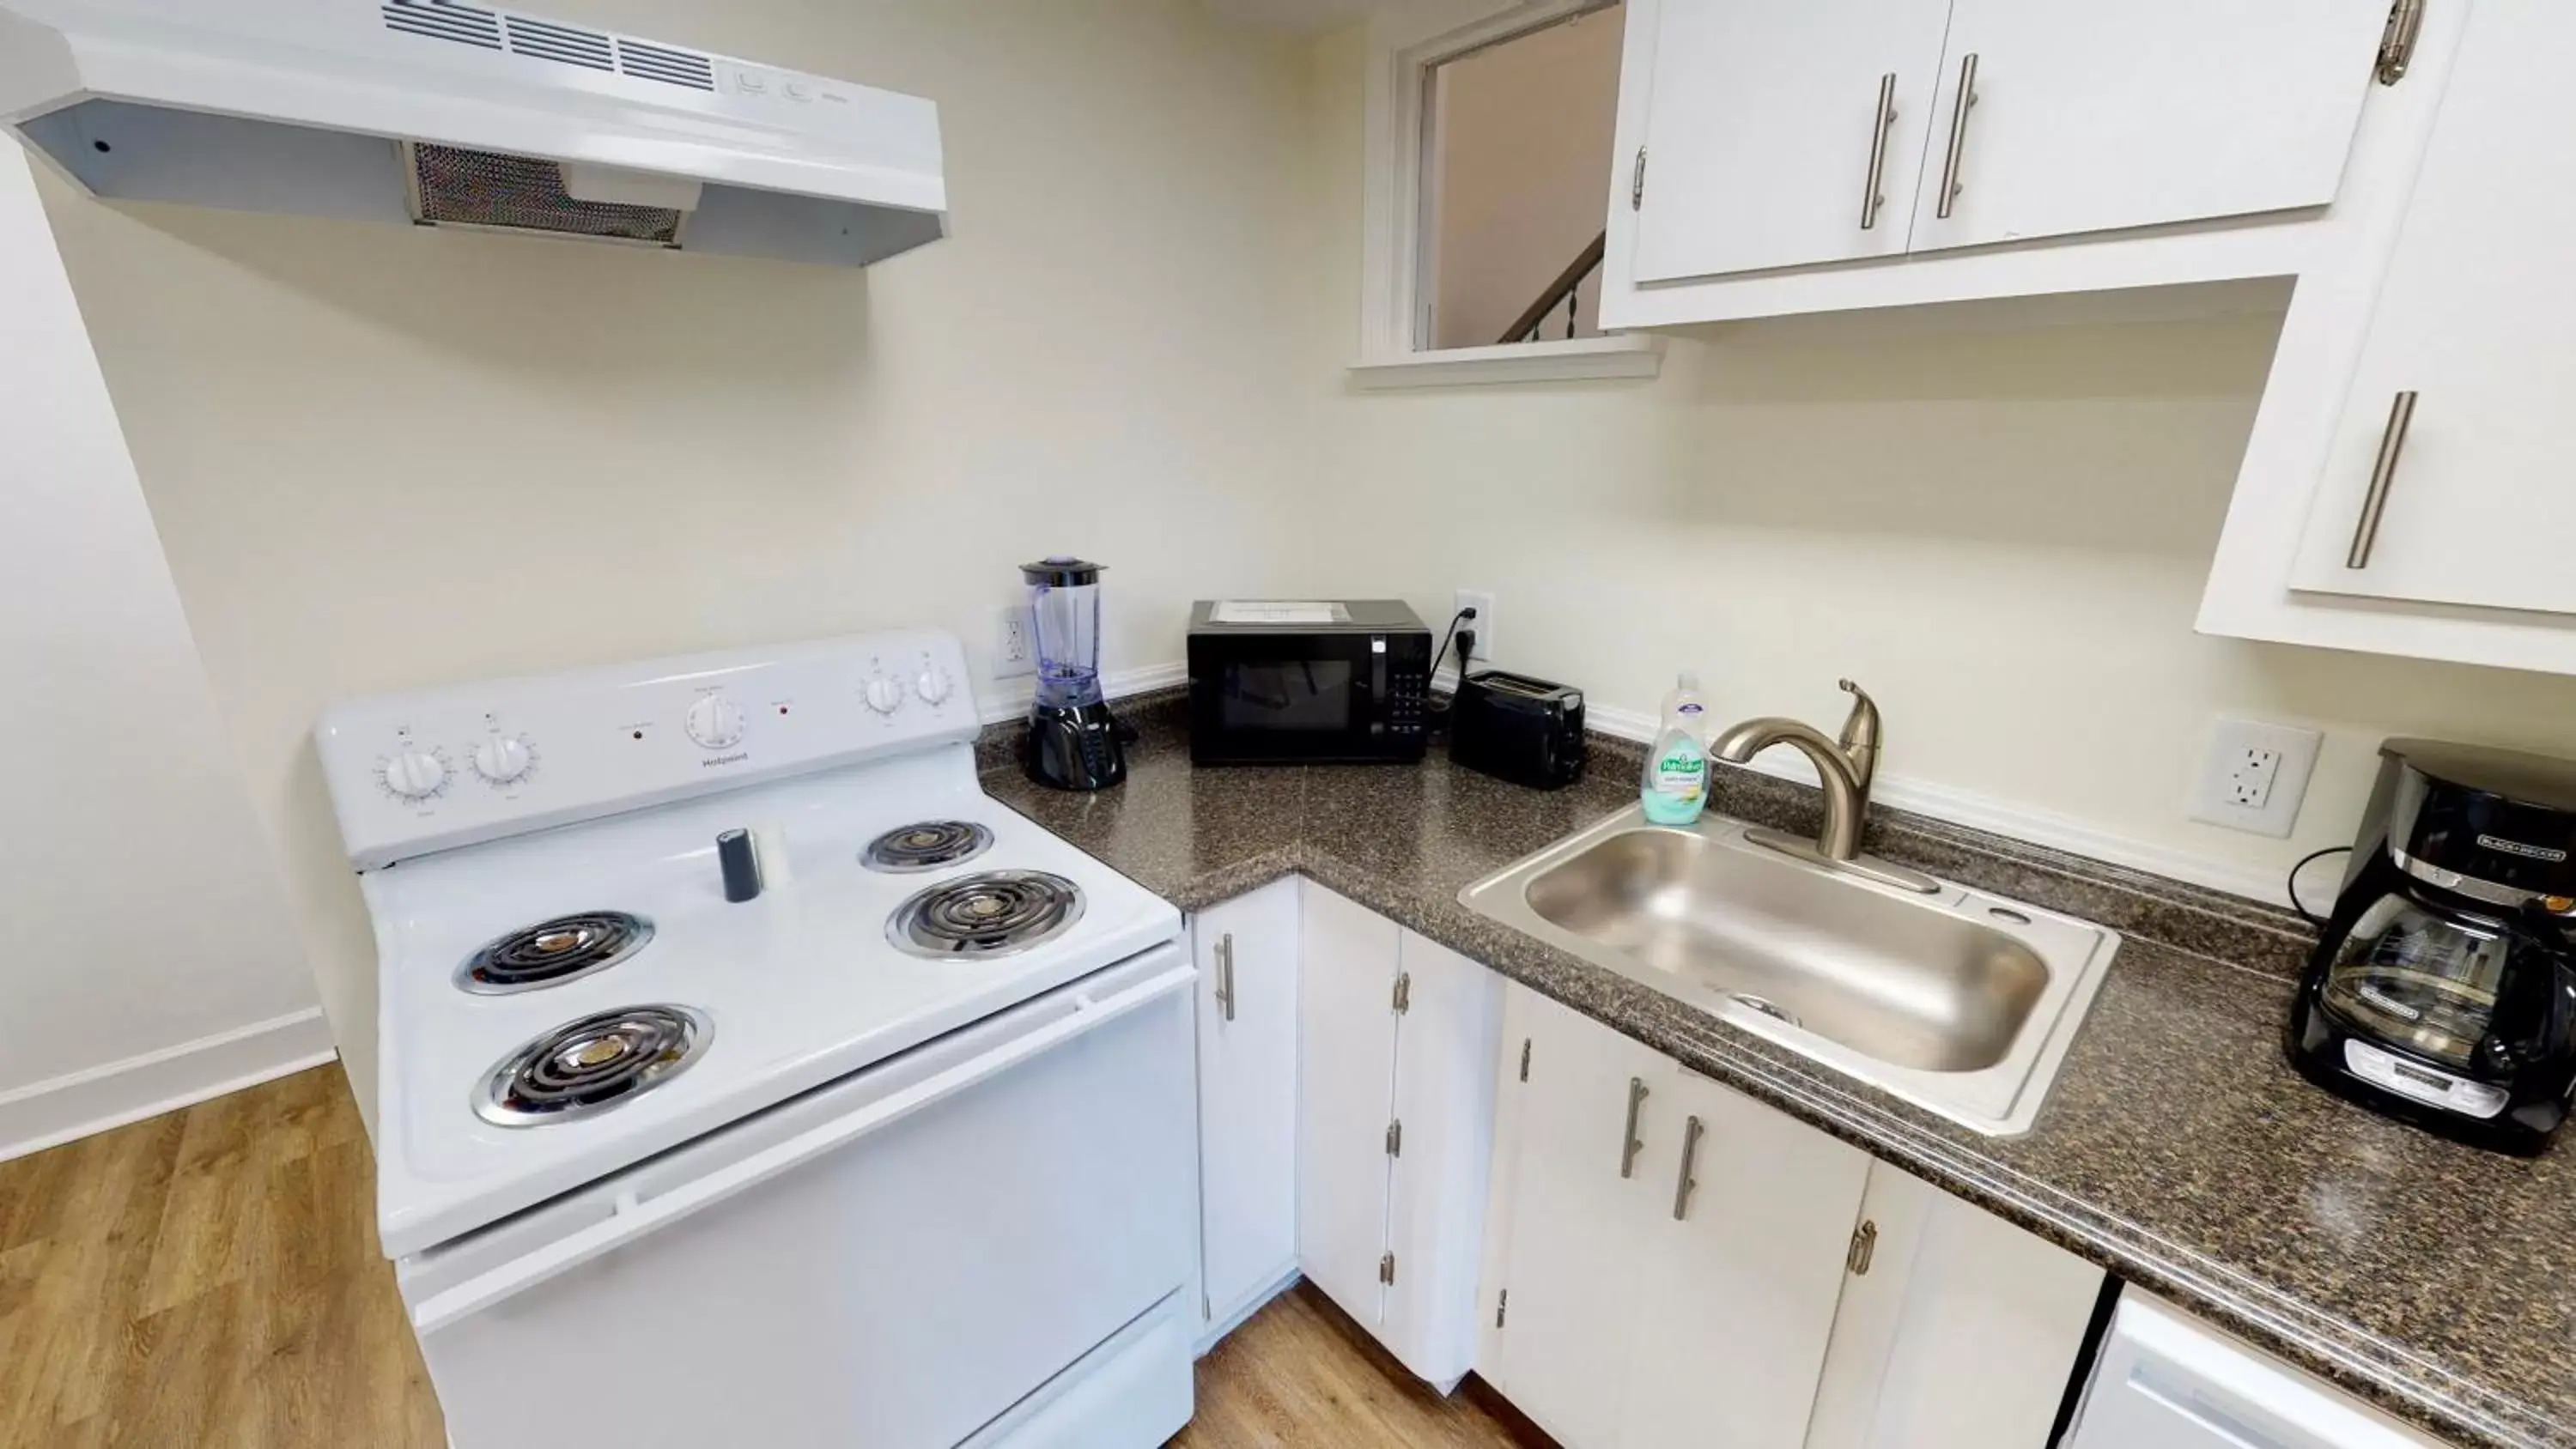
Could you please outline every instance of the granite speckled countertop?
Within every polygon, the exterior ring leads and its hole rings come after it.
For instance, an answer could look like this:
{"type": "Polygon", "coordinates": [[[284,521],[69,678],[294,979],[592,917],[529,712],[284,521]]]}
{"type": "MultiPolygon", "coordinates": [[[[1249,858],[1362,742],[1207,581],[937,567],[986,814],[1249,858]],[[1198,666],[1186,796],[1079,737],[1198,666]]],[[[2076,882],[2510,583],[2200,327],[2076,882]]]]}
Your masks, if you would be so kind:
{"type": "MultiPolygon", "coordinates": [[[[1050,792],[1021,779],[997,733],[987,747],[987,791],[1187,911],[1297,871],[1606,1024],[2011,1219],[2451,1440],[2480,1446],[2576,1446],[2576,1186],[2566,1144],[2530,1162],[2459,1148],[2341,1102],[2301,1081],[2283,1061],[2278,1032],[2309,936],[2298,919],[2268,907],[1894,812],[1873,810],[1868,849],[1939,875],[2111,925],[2127,938],[2029,1133],[1994,1139],[1944,1121],[1464,908],[1461,887],[1634,801],[1634,761],[1604,750],[1588,779],[1554,794],[1524,789],[1447,765],[1193,770],[1171,709],[1143,707],[1127,784],[1092,796],[1050,792]]],[[[1815,792],[1731,769],[1716,784],[1720,812],[1785,827],[1813,829],[1815,792]]]]}

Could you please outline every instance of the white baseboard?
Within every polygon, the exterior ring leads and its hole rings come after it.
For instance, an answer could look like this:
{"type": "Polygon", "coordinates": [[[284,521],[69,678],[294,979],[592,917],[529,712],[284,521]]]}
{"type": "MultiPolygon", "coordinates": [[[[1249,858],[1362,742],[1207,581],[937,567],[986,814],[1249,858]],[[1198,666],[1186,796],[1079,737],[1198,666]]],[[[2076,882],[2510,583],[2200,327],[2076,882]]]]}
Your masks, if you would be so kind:
{"type": "MultiPolygon", "coordinates": [[[[1881,772],[1871,785],[1871,801],[1946,822],[2275,905],[2289,906],[2283,873],[2121,837],[2077,819],[1945,785],[1881,772]]],[[[1622,739],[1649,744],[1660,725],[1657,717],[1640,712],[1595,706],[1587,710],[1586,727],[1622,739]]],[[[1791,750],[1765,751],[1742,768],[1811,786],[1819,783],[1811,763],[1791,750]]]]}
{"type": "MultiPolygon", "coordinates": [[[[1034,698],[1034,683],[1026,677],[1003,680],[987,680],[977,694],[980,720],[988,725],[1025,717],[1034,698]]],[[[1111,700],[1186,683],[1187,665],[1176,662],[1102,674],[1101,683],[1104,696],[1111,700]]]]}
{"type": "Polygon", "coordinates": [[[0,1162],[173,1110],[332,1060],[337,1052],[319,1006],[181,1044],[0,1092],[0,1162]]]}

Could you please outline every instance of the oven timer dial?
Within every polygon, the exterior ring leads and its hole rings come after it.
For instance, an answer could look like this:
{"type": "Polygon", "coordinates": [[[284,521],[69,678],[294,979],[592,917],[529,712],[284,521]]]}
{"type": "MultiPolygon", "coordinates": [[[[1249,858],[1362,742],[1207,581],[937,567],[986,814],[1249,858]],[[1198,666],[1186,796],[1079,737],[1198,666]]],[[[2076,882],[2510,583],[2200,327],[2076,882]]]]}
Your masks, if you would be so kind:
{"type": "Polygon", "coordinates": [[[724,749],[739,743],[745,733],[745,720],[741,709],[722,696],[710,694],[696,699],[688,708],[684,721],[685,731],[692,741],[705,749],[724,749]]]}
{"type": "Polygon", "coordinates": [[[871,676],[864,685],[864,697],[869,708],[880,714],[890,714],[900,706],[904,698],[904,688],[901,680],[895,676],[879,673],[871,676]]]}
{"type": "Polygon", "coordinates": [[[499,735],[480,741],[473,750],[472,763],[477,774],[490,783],[500,785],[515,783],[527,776],[535,761],[534,753],[522,735],[499,735]]]}
{"type": "Polygon", "coordinates": [[[450,773],[448,763],[440,751],[405,747],[388,757],[380,768],[380,780],[389,793],[401,801],[414,802],[430,799],[444,792],[450,773]]]}

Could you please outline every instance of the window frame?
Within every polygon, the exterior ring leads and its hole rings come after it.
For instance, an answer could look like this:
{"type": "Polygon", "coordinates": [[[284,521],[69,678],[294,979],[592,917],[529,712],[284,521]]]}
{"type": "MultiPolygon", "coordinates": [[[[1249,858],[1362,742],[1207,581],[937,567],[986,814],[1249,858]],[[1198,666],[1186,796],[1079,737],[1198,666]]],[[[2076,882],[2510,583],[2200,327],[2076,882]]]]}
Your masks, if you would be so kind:
{"type": "Polygon", "coordinates": [[[1440,64],[1604,6],[1602,0],[1438,0],[1379,13],[1368,26],[1360,339],[1360,357],[1348,367],[1355,385],[1372,388],[1655,376],[1660,368],[1663,339],[1634,333],[1450,349],[1422,347],[1423,291],[1431,202],[1424,179],[1430,126],[1429,73],[1440,64]]]}

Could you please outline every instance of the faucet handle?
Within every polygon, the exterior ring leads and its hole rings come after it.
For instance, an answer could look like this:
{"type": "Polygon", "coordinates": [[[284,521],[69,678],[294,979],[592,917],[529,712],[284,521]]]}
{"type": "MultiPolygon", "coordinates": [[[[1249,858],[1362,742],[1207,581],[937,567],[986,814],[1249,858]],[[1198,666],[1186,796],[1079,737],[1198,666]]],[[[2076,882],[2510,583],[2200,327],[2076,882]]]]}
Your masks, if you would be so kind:
{"type": "Polygon", "coordinates": [[[1851,763],[1856,782],[1865,791],[1871,780],[1880,746],[1881,716],[1871,697],[1850,678],[1838,680],[1839,689],[1853,696],[1854,703],[1838,737],[1838,744],[1851,763]]]}

